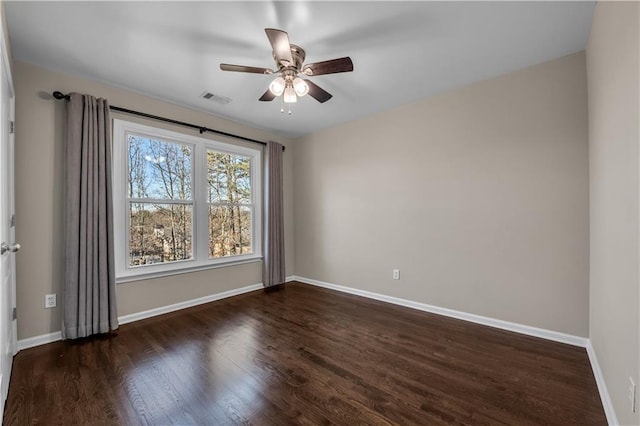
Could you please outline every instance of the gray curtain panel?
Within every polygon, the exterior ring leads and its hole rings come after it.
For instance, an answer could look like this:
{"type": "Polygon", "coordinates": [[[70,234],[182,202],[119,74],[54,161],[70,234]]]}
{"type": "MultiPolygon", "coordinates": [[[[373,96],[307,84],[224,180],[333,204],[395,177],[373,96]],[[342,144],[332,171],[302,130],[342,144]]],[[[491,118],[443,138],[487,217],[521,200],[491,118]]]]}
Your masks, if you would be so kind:
{"type": "Polygon", "coordinates": [[[111,173],[111,124],[108,102],[104,99],[97,99],[92,96],[72,93],[67,107],[66,180],[64,309],[62,333],[64,338],[74,339],[107,332],[118,328],[115,289],[111,173]]]}
{"type": "Polygon", "coordinates": [[[274,286],[285,282],[284,235],[283,204],[283,148],[281,144],[269,141],[266,147],[267,160],[265,190],[265,218],[263,264],[263,285],[267,287],[274,286]]]}

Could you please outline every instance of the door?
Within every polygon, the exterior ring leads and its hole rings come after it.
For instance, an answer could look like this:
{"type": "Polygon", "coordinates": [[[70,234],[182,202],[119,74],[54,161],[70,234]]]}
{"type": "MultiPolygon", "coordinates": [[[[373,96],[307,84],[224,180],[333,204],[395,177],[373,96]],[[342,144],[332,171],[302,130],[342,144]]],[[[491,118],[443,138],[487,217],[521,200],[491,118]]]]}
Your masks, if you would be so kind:
{"type": "Polygon", "coordinates": [[[13,309],[15,305],[15,253],[21,248],[15,242],[14,197],[14,136],[13,132],[14,110],[14,94],[10,71],[8,66],[4,41],[2,39],[0,57],[0,391],[0,416],[3,412],[4,404],[7,396],[15,347],[16,335],[16,323],[13,317],[13,309]]]}

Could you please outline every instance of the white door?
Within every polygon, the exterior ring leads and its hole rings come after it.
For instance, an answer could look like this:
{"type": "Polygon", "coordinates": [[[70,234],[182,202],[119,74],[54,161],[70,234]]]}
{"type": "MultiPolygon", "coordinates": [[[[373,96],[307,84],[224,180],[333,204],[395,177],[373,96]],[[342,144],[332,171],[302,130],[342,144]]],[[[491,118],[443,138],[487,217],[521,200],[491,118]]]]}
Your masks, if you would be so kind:
{"type": "Polygon", "coordinates": [[[8,66],[4,41],[2,39],[0,57],[0,223],[0,388],[1,392],[0,415],[2,415],[9,385],[16,338],[16,323],[13,317],[13,309],[15,305],[15,255],[20,245],[15,243],[14,208],[14,137],[13,132],[14,110],[14,94],[10,71],[8,66]]]}

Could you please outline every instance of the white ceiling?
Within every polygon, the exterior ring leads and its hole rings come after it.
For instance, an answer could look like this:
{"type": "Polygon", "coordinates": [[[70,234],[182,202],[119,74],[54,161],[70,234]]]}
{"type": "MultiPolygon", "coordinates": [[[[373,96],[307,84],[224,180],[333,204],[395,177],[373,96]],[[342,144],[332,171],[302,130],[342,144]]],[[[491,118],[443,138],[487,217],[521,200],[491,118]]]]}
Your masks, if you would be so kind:
{"type": "Polygon", "coordinates": [[[289,137],[296,137],[458,87],[579,51],[586,47],[595,2],[583,2],[242,2],[23,2],[7,1],[6,5],[9,33],[15,59],[117,86],[268,130],[289,137]],[[312,77],[313,81],[335,96],[323,105],[308,96],[293,105],[293,115],[281,114],[279,101],[258,102],[273,77],[264,75],[224,72],[219,69],[220,62],[275,68],[270,46],[264,31],[267,26],[288,31],[290,41],[307,50],[306,64],[349,55],[353,60],[355,72],[312,77]],[[222,105],[198,97],[205,91],[232,98],[230,104],[222,105]]]}

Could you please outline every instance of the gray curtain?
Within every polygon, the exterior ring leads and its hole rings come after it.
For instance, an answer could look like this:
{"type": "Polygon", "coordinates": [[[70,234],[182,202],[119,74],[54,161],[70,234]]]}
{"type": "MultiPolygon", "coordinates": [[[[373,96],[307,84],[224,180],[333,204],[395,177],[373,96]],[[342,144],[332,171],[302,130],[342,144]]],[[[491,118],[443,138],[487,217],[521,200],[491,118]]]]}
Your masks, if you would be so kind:
{"type": "Polygon", "coordinates": [[[78,338],[100,333],[105,333],[118,328],[115,292],[111,173],[111,125],[108,102],[104,99],[97,99],[92,96],[72,93],[67,107],[67,130],[65,175],[66,180],[64,309],[62,333],[64,338],[78,338]]]}
{"type": "Polygon", "coordinates": [[[281,144],[274,142],[268,142],[266,148],[266,155],[265,210],[265,217],[263,265],[263,283],[265,287],[274,286],[285,282],[284,235],[283,204],[283,148],[281,144]]]}

